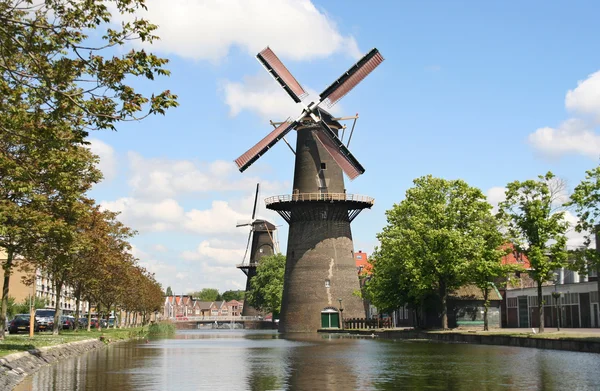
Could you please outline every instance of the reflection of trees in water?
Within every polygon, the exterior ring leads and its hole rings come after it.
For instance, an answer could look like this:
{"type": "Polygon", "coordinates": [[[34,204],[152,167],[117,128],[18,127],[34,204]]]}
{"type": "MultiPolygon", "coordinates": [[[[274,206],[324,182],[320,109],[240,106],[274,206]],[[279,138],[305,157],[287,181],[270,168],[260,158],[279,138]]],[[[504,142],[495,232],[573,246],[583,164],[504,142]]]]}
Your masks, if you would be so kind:
{"type": "Polygon", "coordinates": [[[160,352],[153,349],[144,349],[132,347],[125,344],[116,344],[100,350],[93,350],[81,356],[59,361],[51,366],[43,367],[14,390],[24,389],[41,390],[120,390],[125,391],[138,390],[142,383],[157,384],[156,378],[146,373],[135,373],[143,367],[144,360],[157,356],[160,352]],[[140,377],[146,377],[145,381],[141,381],[140,377]]]}

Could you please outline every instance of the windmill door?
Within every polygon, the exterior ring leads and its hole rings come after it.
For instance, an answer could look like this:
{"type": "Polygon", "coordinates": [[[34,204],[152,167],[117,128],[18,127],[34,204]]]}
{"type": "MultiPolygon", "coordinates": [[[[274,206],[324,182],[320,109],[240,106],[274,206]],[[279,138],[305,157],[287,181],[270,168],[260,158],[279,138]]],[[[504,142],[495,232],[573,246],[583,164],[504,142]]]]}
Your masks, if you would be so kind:
{"type": "Polygon", "coordinates": [[[322,311],[321,312],[321,328],[339,328],[339,313],[336,311],[331,309],[327,309],[322,311]]]}

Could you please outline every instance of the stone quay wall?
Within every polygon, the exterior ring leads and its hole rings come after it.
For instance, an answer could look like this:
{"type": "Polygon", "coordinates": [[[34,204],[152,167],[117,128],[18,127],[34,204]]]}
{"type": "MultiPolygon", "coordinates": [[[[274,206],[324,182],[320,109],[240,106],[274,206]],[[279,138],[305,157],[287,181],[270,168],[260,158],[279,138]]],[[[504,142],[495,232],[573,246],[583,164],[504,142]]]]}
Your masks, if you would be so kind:
{"type": "Polygon", "coordinates": [[[428,340],[451,343],[463,343],[510,346],[532,348],[561,350],[594,353],[600,354],[600,342],[563,338],[559,339],[543,338],[545,337],[512,336],[488,334],[449,333],[428,332],[413,330],[329,330],[323,329],[318,332],[328,333],[347,333],[353,335],[375,336],[383,338],[396,339],[419,340],[428,340]]]}
{"type": "Polygon", "coordinates": [[[4,357],[0,358],[0,390],[10,390],[17,386],[25,377],[32,374],[43,366],[51,364],[59,360],[80,355],[88,351],[105,347],[107,345],[98,339],[90,339],[54,346],[44,347],[28,351],[11,354],[4,357]]]}

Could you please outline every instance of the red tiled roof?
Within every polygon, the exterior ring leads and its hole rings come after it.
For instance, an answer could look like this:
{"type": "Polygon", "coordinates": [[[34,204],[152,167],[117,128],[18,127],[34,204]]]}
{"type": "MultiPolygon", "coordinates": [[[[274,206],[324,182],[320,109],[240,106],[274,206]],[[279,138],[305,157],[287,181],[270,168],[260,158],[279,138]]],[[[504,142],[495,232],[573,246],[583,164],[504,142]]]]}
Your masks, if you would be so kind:
{"type": "Polygon", "coordinates": [[[359,272],[359,274],[371,274],[372,272],[372,266],[370,262],[368,260],[368,255],[365,253],[361,251],[354,253],[354,255],[356,267],[359,272]]]}

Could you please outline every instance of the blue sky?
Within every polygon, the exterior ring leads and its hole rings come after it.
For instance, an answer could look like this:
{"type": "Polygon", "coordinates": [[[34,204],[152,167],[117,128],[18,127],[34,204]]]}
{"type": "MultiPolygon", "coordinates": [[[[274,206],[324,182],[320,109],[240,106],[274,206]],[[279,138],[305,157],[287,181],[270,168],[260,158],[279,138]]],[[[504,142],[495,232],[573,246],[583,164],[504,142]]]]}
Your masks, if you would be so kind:
{"type": "MultiPolygon", "coordinates": [[[[163,116],[119,125],[118,132],[93,132],[92,148],[99,156],[106,179],[94,189],[91,195],[109,209],[122,211],[121,220],[140,232],[133,242],[135,254],[160,282],[179,294],[203,288],[243,289],[246,277],[234,266],[242,261],[248,230],[234,227],[238,220],[250,218],[255,183],[262,182],[261,198],[292,192],[293,155],[282,142],[241,174],[232,161],[270,132],[269,119],[282,120],[301,112],[255,60],[254,55],[269,44],[305,88],[317,94],[371,48],[376,46],[387,60],[335,107],[335,115],[360,115],[350,149],[366,169],[366,173],[347,185],[348,192],[376,197],[375,207],[362,213],[353,224],[355,249],[370,252],[377,243],[376,235],[385,224],[385,211],[402,200],[414,177],[430,174],[450,179],[460,178],[482,189],[494,204],[500,200],[507,182],[532,178],[551,169],[572,188],[584,177],[585,171],[597,165],[600,152],[600,53],[597,48],[599,4],[591,1],[539,2],[424,1],[420,2],[309,1],[305,0],[253,1],[147,0],[148,12],[144,16],[160,26],[161,41],[152,47],[153,52],[169,58],[172,76],[149,83],[134,80],[135,86],[147,92],[169,89],[179,95],[180,106],[163,116]]],[[[288,227],[280,217],[266,210],[262,202],[258,215],[278,225],[279,241],[284,254],[288,227]]],[[[571,233],[571,245],[580,240],[571,233]]]]}

